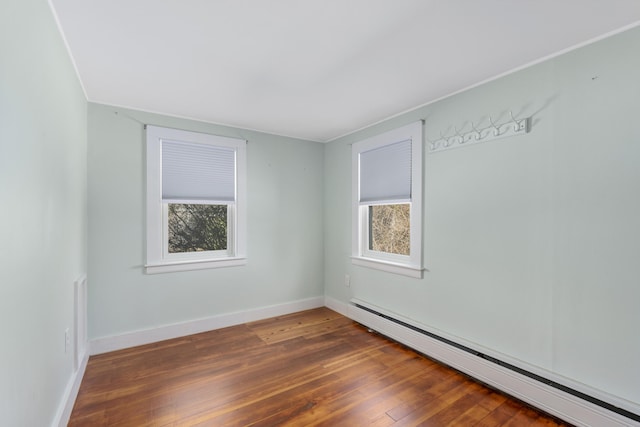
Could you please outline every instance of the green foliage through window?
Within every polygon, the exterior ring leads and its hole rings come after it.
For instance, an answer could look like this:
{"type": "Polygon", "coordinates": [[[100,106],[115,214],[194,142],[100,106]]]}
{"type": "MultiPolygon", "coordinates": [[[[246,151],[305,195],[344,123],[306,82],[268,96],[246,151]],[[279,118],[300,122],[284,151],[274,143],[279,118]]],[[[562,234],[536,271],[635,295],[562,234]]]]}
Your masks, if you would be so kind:
{"type": "Polygon", "coordinates": [[[210,251],[227,250],[227,227],[228,221],[227,217],[228,207],[224,205],[186,204],[168,204],[168,253],[175,253],[210,251]]]}

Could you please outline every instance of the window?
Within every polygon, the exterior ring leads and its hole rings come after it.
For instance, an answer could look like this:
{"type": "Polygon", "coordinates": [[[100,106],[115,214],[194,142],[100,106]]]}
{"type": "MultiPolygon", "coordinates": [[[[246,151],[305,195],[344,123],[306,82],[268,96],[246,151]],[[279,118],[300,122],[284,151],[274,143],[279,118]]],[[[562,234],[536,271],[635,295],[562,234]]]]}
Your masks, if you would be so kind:
{"type": "Polygon", "coordinates": [[[155,273],[221,267],[246,264],[245,249],[245,216],[244,207],[246,160],[246,141],[238,139],[152,126],[147,126],[147,273],[155,273]]]}
{"type": "Polygon", "coordinates": [[[414,277],[422,278],[422,122],[417,122],[354,144],[352,148],[353,192],[353,263],[359,265],[414,277]]]}

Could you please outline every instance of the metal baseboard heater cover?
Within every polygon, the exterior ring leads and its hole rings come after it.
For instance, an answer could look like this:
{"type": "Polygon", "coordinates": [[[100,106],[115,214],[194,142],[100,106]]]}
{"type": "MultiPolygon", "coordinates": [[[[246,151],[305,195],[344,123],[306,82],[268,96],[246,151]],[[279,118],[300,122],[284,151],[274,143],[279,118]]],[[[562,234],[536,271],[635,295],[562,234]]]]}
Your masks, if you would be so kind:
{"type": "MultiPolygon", "coordinates": [[[[573,396],[639,423],[640,423],[640,415],[580,391],[519,367],[473,349],[444,337],[438,335],[406,322],[375,310],[362,304],[356,300],[352,300],[353,306],[379,317],[448,345],[482,359],[507,369],[573,396]]],[[[445,359],[440,361],[446,363],[445,359]]]]}

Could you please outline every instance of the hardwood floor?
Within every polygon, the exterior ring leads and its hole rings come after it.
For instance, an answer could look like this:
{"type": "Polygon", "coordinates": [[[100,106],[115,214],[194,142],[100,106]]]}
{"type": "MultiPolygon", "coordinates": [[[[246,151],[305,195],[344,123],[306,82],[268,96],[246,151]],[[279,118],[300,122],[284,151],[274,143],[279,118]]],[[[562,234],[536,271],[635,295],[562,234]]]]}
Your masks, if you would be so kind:
{"type": "Polygon", "coordinates": [[[559,426],[563,424],[383,337],[328,309],[321,308],[91,357],[68,426],[375,426],[559,426]]]}

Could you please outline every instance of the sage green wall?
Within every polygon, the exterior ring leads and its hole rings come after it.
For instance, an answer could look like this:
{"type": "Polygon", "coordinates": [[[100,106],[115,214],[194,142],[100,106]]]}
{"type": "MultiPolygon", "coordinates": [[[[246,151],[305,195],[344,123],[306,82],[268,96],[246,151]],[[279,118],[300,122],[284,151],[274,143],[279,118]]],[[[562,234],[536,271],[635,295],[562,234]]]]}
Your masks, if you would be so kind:
{"type": "Polygon", "coordinates": [[[65,351],[64,330],[73,328],[74,281],[86,272],[86,101],[47,2],[38,0],[0,1],[0,202],[0,324],[2,340],[0,348],[0,424],[7,426],[49,426],[61,406],[65,388],[73,376],[73,349],[65,351]]]}
{"type": "Polygon", "coordinates": [[[640,29],[634,29],[446,99],[328,144],[325,153],[325,295],[346,302],[353,297],[376,304],[433,328],[614,395],[640,405],[640,340],[637,330],[640,320],[640,281],[636,263],[640,254],[640,131],[637,122],[640,112],[640,29]],[[517,117],[533,116],[533,128],[529,134],[442,152],[425,154],[425,194],[424,239],[426,272],[422,281],[351,265],[349,258],[351,243],[350,143],[425,117],[426,138],[433,140],[473,121],[487,126],[489,114],[501,123],[507,121],[509,109],[517,117]],[[344,274],[351,274],[352,287],[344,287],[344,274]]]}
{"type": "Polygon", "coordinates": [[[89,130],[88,168],[89,172],[89,275],[91,287],[89,298],[89,338],[98,338],[229,313],[253,309],[323,295],[323,144],[309,142],[90,103],[88,116],[89,130]],[[205,270],[148,275],[142,271],[145,260],[145,136],[143,123],[248,139],[247,152],[248,171],[247,184],[247,242],[248,264],[244,266],[205,270]]]}

